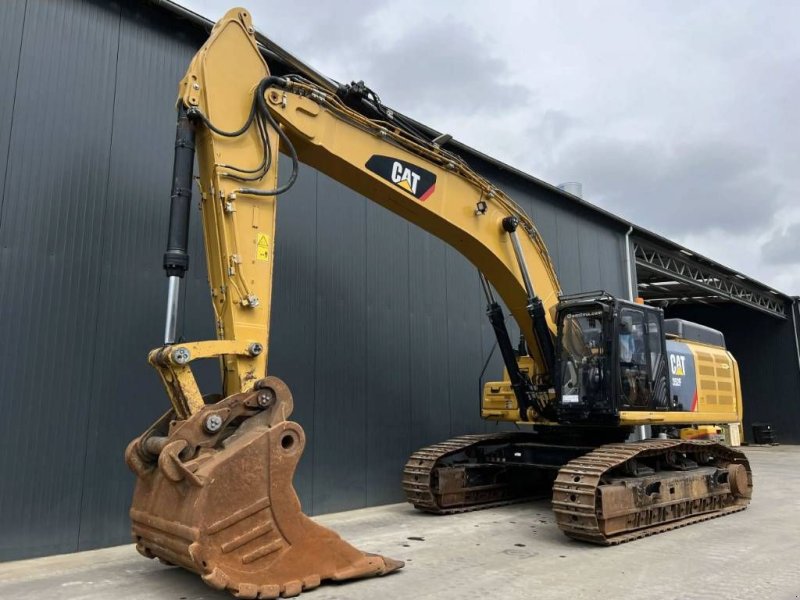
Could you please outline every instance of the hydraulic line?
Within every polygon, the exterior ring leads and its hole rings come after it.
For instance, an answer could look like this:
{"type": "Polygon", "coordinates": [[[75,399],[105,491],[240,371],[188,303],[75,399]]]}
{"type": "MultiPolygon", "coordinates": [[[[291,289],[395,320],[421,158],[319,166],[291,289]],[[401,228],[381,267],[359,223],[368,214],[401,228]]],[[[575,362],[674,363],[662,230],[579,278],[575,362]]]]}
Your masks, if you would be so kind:
{"type": "Polygon", "coordinates": [[[232,131],[225,131],[215,126],[208,117],[196,108],[190,109],[190,116],[199,120],[214,133],[226,137],[238,137],[246,133],[255,122],[258,127],[264,153],[261,164],[254,169],[248,169],[227,164],[218,165],[241,173],[256,174],[249,177],[226,172],[225,176],[241,181],[256,181],[262,179],[271,166],[272,158],[270,154],[267,124],[276,131],[282,145],[288,153],[292,164],[292,171],[287,182],[272,190],[262,190],[254,188],[239,188],[235,193],[259,196],[276,196],[284,193],[290,189],[296,181],[299,170],[299,160],[294,145],[272,116],[264,98],[264,94],[268,88],[275,85],[286,86],[287,80],[280,77],[271,76],[263,79],[256,88],[250,113],[244,123],[239,129],[232,131]]]}

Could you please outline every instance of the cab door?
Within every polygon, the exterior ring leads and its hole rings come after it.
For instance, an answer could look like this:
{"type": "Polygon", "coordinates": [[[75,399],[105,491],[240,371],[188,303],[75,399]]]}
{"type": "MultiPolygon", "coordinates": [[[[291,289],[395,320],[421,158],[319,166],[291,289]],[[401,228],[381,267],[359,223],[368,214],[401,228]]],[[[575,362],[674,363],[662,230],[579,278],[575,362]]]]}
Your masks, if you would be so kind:
{"type": "Polygon", "coordinates": [[[620,307],[617,320],[616,349],[617,380],[619,405],[622,410],[657,410],[666,408],[668,400],[665,359],[664,354],[663,315],[659,309],[645,306],[634,306],[625,304],[620,307]]]}

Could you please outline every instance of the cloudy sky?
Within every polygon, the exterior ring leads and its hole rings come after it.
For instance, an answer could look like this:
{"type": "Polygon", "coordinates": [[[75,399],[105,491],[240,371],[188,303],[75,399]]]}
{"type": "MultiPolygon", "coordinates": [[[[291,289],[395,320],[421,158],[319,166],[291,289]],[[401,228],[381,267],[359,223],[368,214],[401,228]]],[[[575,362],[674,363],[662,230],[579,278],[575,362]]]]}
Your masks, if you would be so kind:
{"type": "MultiPolygon", "coordinates": [[[[364,79],[391,106],[486,153],[549,182],[582,181],[585,199],[792,295],[800,295],[800,26],[800,2],[775,0],[565,1],[362,1],[262,0],[248,3],[258,29],[316,69],[341,82],[364,79]]],[[[223,15],[232,0],[184,0],[180,3],[213,20],[223,15]]]]}

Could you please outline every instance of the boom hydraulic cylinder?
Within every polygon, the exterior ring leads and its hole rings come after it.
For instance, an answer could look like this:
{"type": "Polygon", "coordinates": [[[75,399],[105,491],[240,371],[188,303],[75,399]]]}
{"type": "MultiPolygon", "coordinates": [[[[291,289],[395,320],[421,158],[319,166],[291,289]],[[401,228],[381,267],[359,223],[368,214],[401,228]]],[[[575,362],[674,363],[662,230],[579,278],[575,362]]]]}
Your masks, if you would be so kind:
{"type": "Polygon", "coordinates": [[[178,308],[180,293],[180,281],[184,276],[189,266],[188,241],[189,223],[192,193],[192,181],[195,150],[195,129],[187,114],[186,108],[179,101],[174,158],[167,248],[163,258],[163,264],[168,280],[168,294],[164,340],[165,344],[175,343],[177,326],[178,308]]]}

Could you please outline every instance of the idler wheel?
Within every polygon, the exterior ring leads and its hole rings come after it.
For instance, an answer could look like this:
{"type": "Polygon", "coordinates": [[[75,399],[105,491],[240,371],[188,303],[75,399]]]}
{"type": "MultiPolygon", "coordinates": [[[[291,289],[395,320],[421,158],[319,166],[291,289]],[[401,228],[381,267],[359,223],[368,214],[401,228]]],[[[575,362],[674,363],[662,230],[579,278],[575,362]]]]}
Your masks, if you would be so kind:
{"type": "Polygon", "coordinates": [[[730,464],[728,467],[728,479],[731,491],[734,496],[738,498],[746,496],[748,491],[748,478],[747,471],[744,465],[738,464],[730,464]]]}

